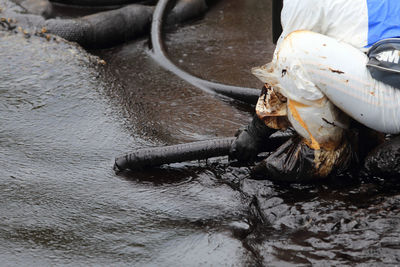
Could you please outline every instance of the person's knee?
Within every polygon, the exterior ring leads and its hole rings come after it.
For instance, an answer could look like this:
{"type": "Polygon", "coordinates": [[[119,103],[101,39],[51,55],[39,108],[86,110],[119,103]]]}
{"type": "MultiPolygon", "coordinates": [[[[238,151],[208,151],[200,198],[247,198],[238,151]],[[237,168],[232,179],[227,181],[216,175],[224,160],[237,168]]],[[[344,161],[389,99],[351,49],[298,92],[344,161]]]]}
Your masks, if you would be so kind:
{"type": "Polygon", "coordinates": [[[314,32],[301,30],[299,31],[295,31],[286,36],[282,42],[280,46],[279,50],[277,54],[277,58],[283,60],[286,64],[290,65],[290,60],[295,59],[301,58],[303,56],[312,55],[318,47],[324,46],[324,39],[329,37],[314,32]]]}

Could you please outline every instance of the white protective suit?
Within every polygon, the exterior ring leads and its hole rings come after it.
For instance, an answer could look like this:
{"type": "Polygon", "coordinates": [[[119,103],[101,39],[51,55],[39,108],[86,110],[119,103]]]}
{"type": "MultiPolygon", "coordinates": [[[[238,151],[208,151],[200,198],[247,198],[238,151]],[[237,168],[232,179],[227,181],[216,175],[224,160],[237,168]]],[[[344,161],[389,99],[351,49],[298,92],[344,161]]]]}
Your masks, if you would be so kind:
{"type": "Polygon", "coordinates": [[[291,124],[300,135],[304,137],[310,147],[314,149],[324,148],[333,151],[341,141],[343,131],[347,126],[346,115],[375,130],[386,133],[400,133],[400,89],[396,89],[372,78],[366,66],[368,58],[365,53],[371,45],[382,39],[400,36],[400,0],[285,0],[281,16],[283,31],[276,48],[272,62],[262,67],[253,69],[253,73],[264,82],[272,86],[274,91],[278,92],[288,99],[286,103],[281,103],[283,107],[278,108],[267,101],[260,98],[256,110],[259,117],[264,118],[268,116],[287,116],[291,124]]]}

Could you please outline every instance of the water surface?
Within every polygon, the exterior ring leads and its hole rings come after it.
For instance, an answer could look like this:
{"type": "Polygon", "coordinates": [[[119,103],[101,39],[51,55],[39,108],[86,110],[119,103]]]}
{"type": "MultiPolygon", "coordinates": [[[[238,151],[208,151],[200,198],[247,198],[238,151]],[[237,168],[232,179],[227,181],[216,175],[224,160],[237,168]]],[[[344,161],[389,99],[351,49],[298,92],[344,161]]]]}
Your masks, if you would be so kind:
{"type": "MultiPolygon", "coordinates": [[[[172,165],[159,169],[116,176],[112,169],[114,157],[138,147],[180,143],[232,135],[251,118],[251,107],[203,92],[162,69],[150,55],[146,38],[102,51],[91,51],[97,58],[72,45],[36,37],[26,38],[21,34],[0,31],[0,193],[0,252],[4,266],[72,265],[195,266],[312,265],[395,265],[400,263],[400,187],[394,182],[352,179],[344,177],[312,185],[290,185],[249,179],[247,168],[228,167],[226,158],[172,165]],[[108,63],[104,66],[97,62],[100,58],[108,63]]],[[[270,28],[270,1],[254,0],[222,0],[210,10],[204,18],[168,32],[167,41],[170,56],[181,67],[203,78],[235,85],[258,88],[262,85],[250,73],[250,67],[267,63],[273,51],[270,28]]]]}

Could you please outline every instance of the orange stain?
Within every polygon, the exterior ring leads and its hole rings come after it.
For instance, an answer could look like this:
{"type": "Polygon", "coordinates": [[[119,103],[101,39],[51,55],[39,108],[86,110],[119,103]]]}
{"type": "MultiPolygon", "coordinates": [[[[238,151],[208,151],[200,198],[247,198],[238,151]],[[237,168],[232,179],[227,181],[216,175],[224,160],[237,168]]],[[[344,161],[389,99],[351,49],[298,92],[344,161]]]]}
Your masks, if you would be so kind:
{"type": "Polygon", "coordinates": [[[288,102],[288,106],[292,114],[294,119],[306,130],[309,135],[311,140],[311,144],[310,146],[311,148],[316,150],[320,150],[320,145],[312,135],[307,126],[301,117],[296,107],[307,107],[307,105],[302,104],[293,100],[291,100],[288,102]]]}

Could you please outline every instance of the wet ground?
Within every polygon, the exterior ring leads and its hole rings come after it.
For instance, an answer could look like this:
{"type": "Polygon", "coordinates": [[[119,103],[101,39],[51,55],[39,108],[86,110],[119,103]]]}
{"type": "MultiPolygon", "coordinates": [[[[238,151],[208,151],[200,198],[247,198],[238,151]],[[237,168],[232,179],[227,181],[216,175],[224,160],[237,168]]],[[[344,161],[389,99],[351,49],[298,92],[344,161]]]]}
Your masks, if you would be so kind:
{"type": "MultiPolygon", "coordinates": [[[[251,108],[237,102],[204,93],[162,69],[150,55],[147,38],[105,50],[92,52],[108,63],[103,67],[96,59],[73,45],[0,30],[0,194],[0,244],[1,265],[7,266],[80,265],[187,266],[310,266],[355,266],[395,266],[400,264],[400,185],[394,181],[341,177],[315,184],[284,184],[249,179],[247,168],[228,167],[226,158],[172,165],[159,169],[116,176],[112,169],[114,157],[138,147],[180,143],[217,137],[232,136],[237,129],[249,121],[251,108]]],[[[179,66],[201,77],[231,84],[258,88],[260,84],[249,72],[249,68],[268,62],[273,50],[270,29],[270,2],[259,0],[225,0],[213,7],[203,19],[170,31],[167,36],[169,54],[179,66]]]]}

